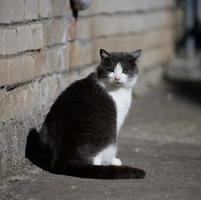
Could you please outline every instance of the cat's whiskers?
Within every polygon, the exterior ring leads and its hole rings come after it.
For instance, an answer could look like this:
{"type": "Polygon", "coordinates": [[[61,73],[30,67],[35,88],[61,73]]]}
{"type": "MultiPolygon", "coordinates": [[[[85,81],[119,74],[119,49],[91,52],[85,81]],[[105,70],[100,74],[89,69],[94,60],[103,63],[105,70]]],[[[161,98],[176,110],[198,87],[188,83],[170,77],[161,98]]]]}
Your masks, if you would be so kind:
{"type": "Polygon", "coordinates": [[[108,82],[105,86],[105,90],[106,89],[111,85],[111,82],[109,80],[108,82]]]}

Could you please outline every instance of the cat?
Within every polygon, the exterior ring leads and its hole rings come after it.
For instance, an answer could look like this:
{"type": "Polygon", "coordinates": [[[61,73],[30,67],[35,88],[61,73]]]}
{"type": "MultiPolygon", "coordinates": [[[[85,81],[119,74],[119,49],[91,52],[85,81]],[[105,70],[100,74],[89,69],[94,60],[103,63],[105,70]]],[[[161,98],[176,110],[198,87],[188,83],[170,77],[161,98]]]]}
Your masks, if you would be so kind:
{"type": "Polygon", "coordinates": [[[122,52],[108,52],[104,49],[100,49],[100,53],[101,61],[96,70],[83,79],[76,81],[63,91],[54,103],[46,117],[39,134],[35,129],[30,130],[29,141],[31,136],[37,135],[38,139],[35,142],[35,148],[31,147],[32,151],[26,151],[26,155],[31,161],[31,155],[36,158],[36,149],[40,154],[49,152],[50,156],[44,156],[48,163],[46,169],[54,173],[86,178],[109,179],[137,179],[146,177],[144,170],[128,166],[122,166],[121,160],[116,157],[117,151],[117,140],[119,131],[128,113],[131,103],[132,89],[137,80],[138,70],[136,62],[141,54],[141,49],[130,53],[122,52]]]}

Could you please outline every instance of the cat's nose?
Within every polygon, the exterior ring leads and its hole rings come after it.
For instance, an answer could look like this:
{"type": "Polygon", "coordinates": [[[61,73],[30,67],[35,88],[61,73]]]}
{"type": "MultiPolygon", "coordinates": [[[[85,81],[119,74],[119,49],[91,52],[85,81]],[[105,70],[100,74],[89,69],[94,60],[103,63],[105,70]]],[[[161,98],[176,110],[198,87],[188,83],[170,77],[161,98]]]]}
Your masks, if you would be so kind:
{"type": "Polygon", "coordinates": [[[120,76],[116,76],[113,78],[117,81],[121,80],[120,79],[120,76]]]}

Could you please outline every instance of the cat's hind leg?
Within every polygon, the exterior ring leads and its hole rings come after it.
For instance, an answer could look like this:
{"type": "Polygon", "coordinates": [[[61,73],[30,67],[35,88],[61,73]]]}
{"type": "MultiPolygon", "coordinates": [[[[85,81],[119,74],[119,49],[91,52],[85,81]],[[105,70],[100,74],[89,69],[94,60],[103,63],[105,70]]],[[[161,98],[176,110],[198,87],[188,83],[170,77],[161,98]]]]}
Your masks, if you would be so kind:
{"type": "Polygon", "coordinates": [[[111,162],[111,164],[117,166],[121,166],[122,164],[121,160],[118,158],[114,157],[111,162]]]}
{"type": "Polygon", "coordinates": [[[96,155],[93,160],[93,165],[101,165],[102,163],[102,153],[100,153],[96,155]]]}
{"type": "Polygon", "coordinates": [[[121,161],[117,158],[116,157],[116,145],[114,144],[110,144],[112,145],[109,145],[100,151],[94,158],[94,165],[115,165],[119,166],[121,165],[121,161]]]}

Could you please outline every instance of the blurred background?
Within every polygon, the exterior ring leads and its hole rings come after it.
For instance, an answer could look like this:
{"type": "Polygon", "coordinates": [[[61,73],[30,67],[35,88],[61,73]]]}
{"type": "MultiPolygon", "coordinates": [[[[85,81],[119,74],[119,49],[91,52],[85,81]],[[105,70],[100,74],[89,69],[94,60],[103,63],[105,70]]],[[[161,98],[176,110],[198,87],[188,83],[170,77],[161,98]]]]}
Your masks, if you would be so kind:
{"type": "Polygon", "coordinates": [[[185,132],[188,136],[185,141],[194,141],[199,144],[201,143],[200,137],[192,138],[188,135],[193,131],[200,134],[200,115],[198,111],[200,107],[194,106],[199,102],[201,74],[200,58],[201,38],[201,0],[105,0],[83,1],[87,4],[82,11],[78,11],[75,5],[76,1],[62,0],[0,0],[0,172],[0,177],[6,177],[20,172],[26,163],[24,156],[24,149],[28,130],[33,127],[39,127],[50,106],[61,91],[74,81],[84,77],[92,71],[99,61],[99,49],[103,48],[109,51],[131,51],[139,48],[143,49],[143,54],[139,62],[140,74],[139,81],[135,89],[134,95],[137,99],[136,118],[129,117],[130,125],[134,119],[137,129],[127,128],[128,132],[132,129],[134,133],[141,132],[136,138],[152,138],[151,134],[155,134],[155,140],[160,140],[161,136],[159,133],[164,132],[164,127],[160,127],[160,123],[156,124],[156,120],[171,118],[172,120],[162,121],[161,124],[172,122],[172,138],[167,135],[166,140],[184,141],[176,133],[183,128],[190,131],[185,132]],[[187,116],[179,126],[174,123],[183,116],[187,116]],[[155,116],[154,114],[161,110],[162,115],[155,116]],[[196,120],[188,121],[194,117],[194,110],[196,114],[196,120]],[[175,110],[181,105],[179,112],[175,110]],[[77,11],[79,16],[75,21],[77,11]],[[152,95],[145,98],[148,93],[152,95]]]}

